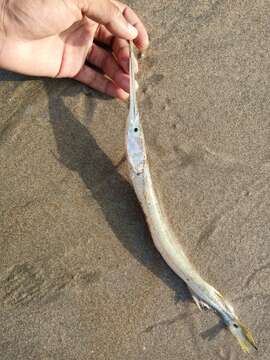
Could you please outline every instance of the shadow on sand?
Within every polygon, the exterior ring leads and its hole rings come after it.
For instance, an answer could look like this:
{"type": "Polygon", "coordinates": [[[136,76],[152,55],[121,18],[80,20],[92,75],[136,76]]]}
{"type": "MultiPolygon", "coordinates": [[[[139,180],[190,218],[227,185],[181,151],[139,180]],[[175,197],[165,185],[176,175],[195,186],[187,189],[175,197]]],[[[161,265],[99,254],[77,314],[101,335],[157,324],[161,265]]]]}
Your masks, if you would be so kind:
{"type": "MultiPolygon", "coordinates": [[[[69,169],[77,172],[83,181],[87,189],[89,189],[102,210],[107,221],[117,238],[122,244],[140,263],[157,276],[168,286],[174,290],[176,295],[176,300],[186,301],[191,299],[184,283],[170,270],[156,250],[152,242],[143,214],[133,190],[129,183],[120,175],[111,161],[99,146],[94,138],[88,130],[72,113],[65,105],[63,99],[66,96],[70,96],[74,95],[73,90],[78,91],[78,87],[72,85],[59,94],[56,82],[51,80],[44,80],[44,86],[48,95],[50,120],[54,133],[57,145],[59,160],[69,169]]],[[[90,92],[85,100],[85,115],[87,122],[91,121],[94,112],[96,98],[107,99],[103,95],[99,95],[94,92],[90,92]]]]}
{"type": "MultiPolygon", "coordinates": [[[[71,82],[67,86],[63,86],[63,81],[48,79],[42,80],[48,97],[49,115],[57,146],[59,161],[69,169],[78,173],[85,185],[90,191],[102,210],[107,221],[115,235],[126,249],[144,266],[175,292],[175,301],[192,301],[184,282],[170,270],[155,248],[141,209],[131,185],[121,176],[109,158],[100,147],[85,125],[80,122],[66,106],[64,102],[64,96],[75,96],[82,88],[71,82]]],[[[82,120],[86,123],[90,122],[95,109],[95,103],[98,98],[106,101],[107,97],[90,90],[85,99],[85,109],[82,120]]],[[[17,81],[34,80],[24,76],[0,71],[0,80],[5,81],[17,81]]],[[[217,325],[201,333],[202,338],[212,340],[223,327],[220,321],[217,325]]]]}

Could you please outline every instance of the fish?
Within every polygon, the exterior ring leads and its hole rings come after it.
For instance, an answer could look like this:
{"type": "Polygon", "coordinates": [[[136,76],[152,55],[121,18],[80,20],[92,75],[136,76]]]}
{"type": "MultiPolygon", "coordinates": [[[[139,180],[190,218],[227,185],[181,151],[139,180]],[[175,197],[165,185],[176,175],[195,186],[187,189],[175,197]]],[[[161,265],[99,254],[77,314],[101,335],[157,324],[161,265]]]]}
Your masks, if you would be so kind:
{"type": "Polygon", "coordinates": [[[133,41],[129,41],[129,48],[130,53],[129,62],[130,88],[129,113],[127,119],[125,140],[126,148],[126,153],[129,171],[129,175],[135,192],[143,210],[155,246],[165,261],[169,266],[186,284],[194,301],[200,310],[211,309],[221,318],[226,326],[237,340],[244,352],[250,352],[250,345],[257,350],[255,342],[250,330],[242,323],[236,314],[231,304],[226,300],[222,294],[200,276],[186,255],[180,241],[177,238],[172,229],[167,218],[164,210],[156,194],[151,176],[147,155],[144,135],[137,104],[135,78],[136,64],[133,41]]]}

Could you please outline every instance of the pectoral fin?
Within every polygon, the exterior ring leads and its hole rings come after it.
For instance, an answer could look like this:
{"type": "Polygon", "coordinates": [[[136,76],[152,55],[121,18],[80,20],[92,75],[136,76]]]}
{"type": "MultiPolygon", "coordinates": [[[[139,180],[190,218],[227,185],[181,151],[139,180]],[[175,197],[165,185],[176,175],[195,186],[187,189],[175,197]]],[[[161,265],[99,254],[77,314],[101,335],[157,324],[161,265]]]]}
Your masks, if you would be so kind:
{"type": "Polygon", "coordinates": [[[198,307],[200,310],[201,311],[207,310],[210,309],[210,306],[198,297],[194,292],[194,291],[189,288],[189,290],[193,299],[195,303],[198,307]]]}

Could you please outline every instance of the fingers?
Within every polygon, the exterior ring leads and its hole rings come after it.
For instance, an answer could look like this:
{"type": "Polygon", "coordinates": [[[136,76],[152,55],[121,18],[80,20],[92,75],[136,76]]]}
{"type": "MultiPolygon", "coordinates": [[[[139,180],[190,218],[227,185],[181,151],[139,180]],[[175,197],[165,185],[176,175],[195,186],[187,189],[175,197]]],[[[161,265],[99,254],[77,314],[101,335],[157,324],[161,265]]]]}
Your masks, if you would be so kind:
{"type": "Polygon", "coordinates": [[[114,41],[115,37],[104,25],[100,25],[95,35],[95,39],[102,43],[103,43],[109,46],[113,46],[112,45],[114,41]]]}
{"type": "MultiPolygon", "coordinates": [[[[113,51],[117,59],[117,60],[124,70],[124,71],[128,73],[129,71],[129,45],[127,41],[123,39],[118,38],[117,37],[113,43],[113,51]]],[[[135,60],[135,68],[136,66],[135,73],[139,72],[138,71],[138,63],[136,58],[135,60]]]]}
{"type": "MultiPolygon", "coordinates": [[[[103,26],[100,26],[96,34],[95,39],[107,45],[112,47],[113,52],[116,57],[118,62],[124,70],[124,71],[128,73],[129,71],[129,46],[128,41],[115,36],[107,29],[102,25],[103,26]]],[[[137,66],[138,68],[138,64],[137,62],[137,66]]]]}
{"type": "Polygon", "coordinates": [[[93,44],[92,48],[87,57],[87,61],[91,64],[95,65],[95,66],[100,68],[103,72],[111,78],[115,84],[121,88],[126,92],[129,92],[130,85],[129,76],[123,70],[119,65],[114,58],[111,53],[100,47],[94,44],[93,44]]]}
{"type": "Polygon", "coordinates": [[[84,84],[101,92],[113,97],[116,97],[122,100],[127,100],[129,96],[127,92],[126,92],[118,86],[101,74],[89,67],[85,65],[84,65],[80,71],[74,78],[75,80],[79,81],[84,84]]]}
{"type": "Polygon", "coordinates": [[[120,37],[128,40],[132,40],[138,36],[138,32],[136,28],[131,25],[125,18],[119,7],[110,0],[101,0],[97,1],[93,0],[85,0],[81,9],[84,15],[93,20],[101,24],[105,25],[108,30],[113,34],[120,37]]]}
{"type": "Polygon", "coordinates": [[[101,0],[97,1],[93,0],[84,0],[83,3],[82,12],[89,18],[99,23],[104,25],[112,34],[126,40],[134,40],[135,45],[142,50],[147,48],[149,44],[149,38],[146,30],[143,24],[134,11],[124,4],[120,2],[113,0],[101,0]]]}
{"type": "Polygon", "coordinates": [[[121,65],[123,67],[124,71],[128,73],[129,71],[129,46],[127,41],[123,39],[117,38],[113,43],[113,51],[118,61],[121,65]]]}
{"type": "Polygon", "coordinates": [[[146,30],[143,24],[139,18],[133,10],[126,5],[118,1],[114,0],[111,1],[118,6],[120,10],[124,16],[127,21],[137,29],[138,34],[136,38],[134,40],[135,46],[141,50],[142,50],[146,49],[149,45],[149,38],[146,30]]]}

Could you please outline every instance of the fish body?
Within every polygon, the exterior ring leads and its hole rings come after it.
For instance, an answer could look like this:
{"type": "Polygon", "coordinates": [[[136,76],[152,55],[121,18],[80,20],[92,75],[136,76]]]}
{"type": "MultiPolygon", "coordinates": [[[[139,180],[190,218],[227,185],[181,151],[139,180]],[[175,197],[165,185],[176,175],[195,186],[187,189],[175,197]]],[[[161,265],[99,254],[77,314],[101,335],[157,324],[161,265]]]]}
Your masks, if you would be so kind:
{"type": "Polygon", "coordinates": [[[236,315],[232,307],[216,289],[205,281],[195,269],[186,255],[179,240],[173,232],[157,197],[153,184],[148,163],[145,144],[144,136],[136,100],[135,77],[135,67],[133,47],[132,41],[130,43],[130,77],[131,81],[130,102],[130,107],[126,130],[126,149],[130,176],[134,189],[142,207],[155,245],[158,250],[166,262],[177,275],[186,283],[195,302],[200,309],[205,308],[211,308],[222,318],[225,324],[236,338],[244,351],[248,353],[249,349],[248,344],[256,348],[254,340],[250,332],[240,321],[236,315]]]}

